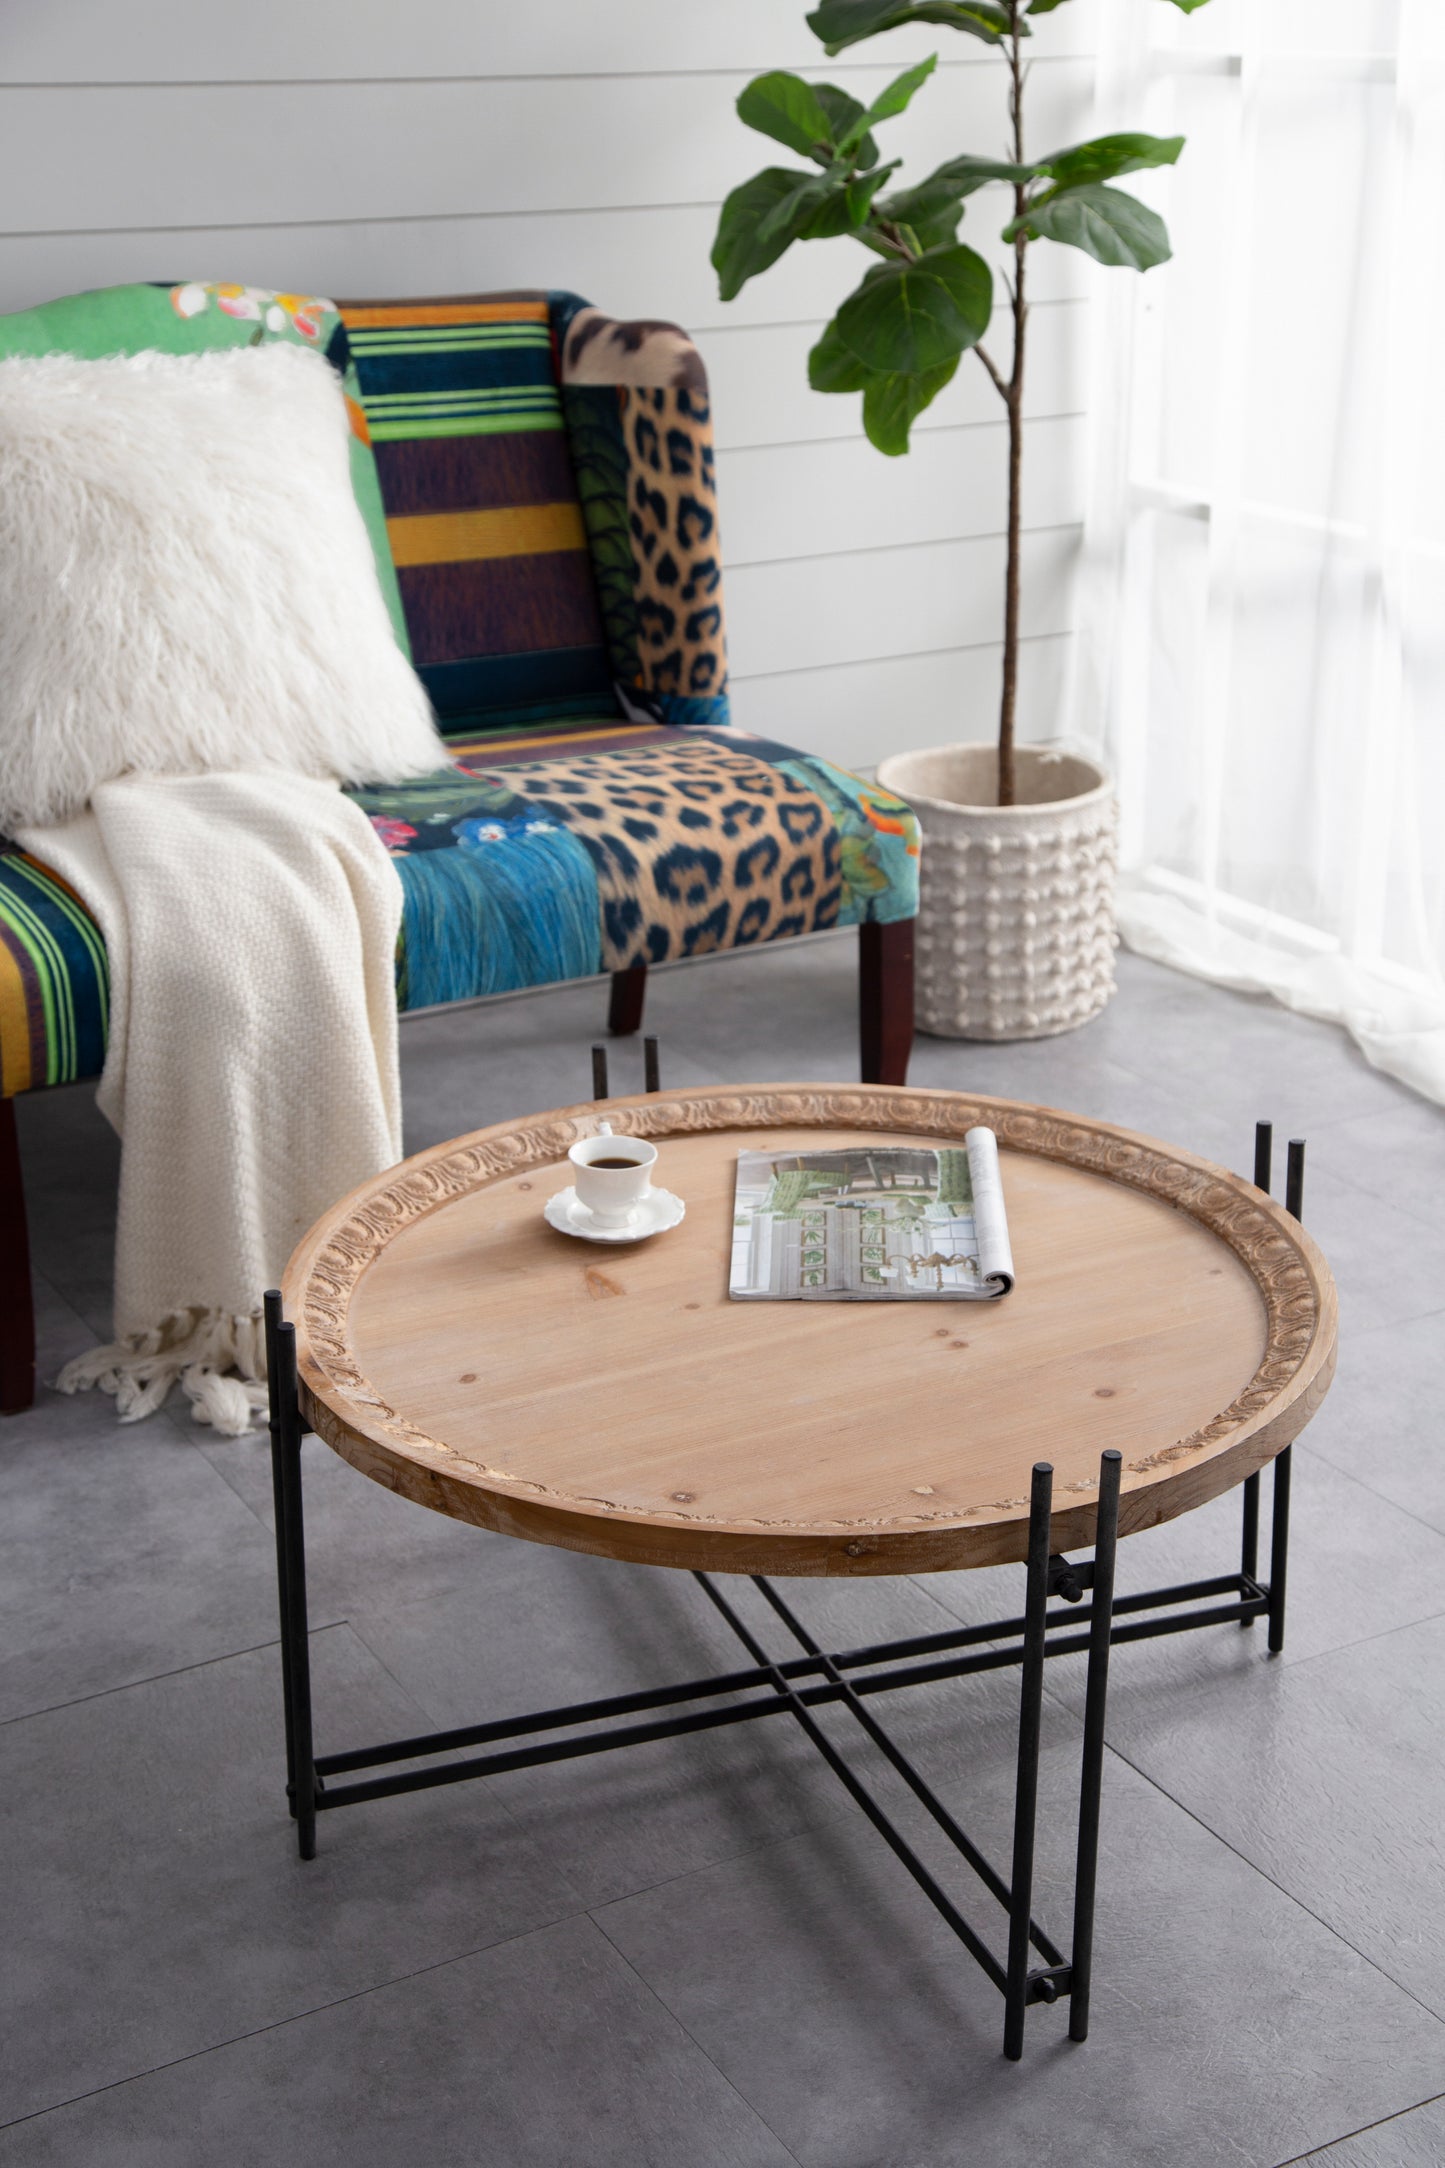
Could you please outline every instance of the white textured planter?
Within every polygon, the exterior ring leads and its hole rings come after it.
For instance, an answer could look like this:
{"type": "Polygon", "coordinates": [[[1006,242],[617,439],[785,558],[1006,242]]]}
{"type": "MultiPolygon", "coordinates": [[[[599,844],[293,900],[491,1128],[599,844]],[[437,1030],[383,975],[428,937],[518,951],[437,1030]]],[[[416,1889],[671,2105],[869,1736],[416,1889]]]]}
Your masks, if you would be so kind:
{"type": "Polygon", "coordinates": [[[916,1018],[921,1030],[943,1036],[988,1040],[1038,1038],[1072,1029],[1101,1011],[1114,989],[1117,810],[1111,786],[1098,766],[1078,756],[1019,747],[1016,754],[1017,804],[1001,809],[996,801],[996,749],[990,744],[964,744],[893,756],[879,766],[878,781],[913,806],[923,831],[920,908],[916,940],[916,1018]]]}

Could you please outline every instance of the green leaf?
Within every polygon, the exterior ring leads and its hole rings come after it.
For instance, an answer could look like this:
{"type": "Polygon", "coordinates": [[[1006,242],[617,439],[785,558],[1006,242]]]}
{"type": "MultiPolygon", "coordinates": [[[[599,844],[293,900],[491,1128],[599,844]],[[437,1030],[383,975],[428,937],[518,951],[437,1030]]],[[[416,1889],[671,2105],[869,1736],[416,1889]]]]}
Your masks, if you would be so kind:
{"type": "Polygon", "coordinates": [[[909,433],[912,423],[957,372],[959,355],[933,369],[912,374],[892,373],[874,378],[864,389],[863,414],[865,432],[875,447],[889,456],[898,457],[909,450],[909,433]]]}
{"type": "MultiPolygon", "coordinates": [[[[916,92],[937,66],[936,54],[896,77],[867,109],[860,122],[854,124],[860,139],[875,124],[904,111],[916,92]]],[[[839,149],[845,153],[852,148],[851,134],[840,141],[839,149]]]]}
{"type": "Polygon", "coordinates": [[[1036,165],[1022,165],[971,156],[961,156],[945,164],[923,181],[895,193],[875,206],[874,219],[913,228],[925,249],[932,249],[954,240],[964,199],[994,179],[1020,184],[1038,176],[1044,169],[1036,165]]]}
{"type": "Polygon", "coordinates": [[[879,372],[868,367],[844,344],[834,322],[827,326],[809,357],[809,382],[815,390],[827,393],[864,392],[863,417],[866,432],[876,447],[892,457],[907,452],[911,424],[955,373],[960,356],[956,354],[931,369],[915,373],[879,372]]]}
{"type": "Polygon", "coordinates": [[[751,81],[738,96],[736,110],[745,124],[794,150],[825,163],[831,155],[833,142],[830,116],[813,88],[797,76],[785,71],[772,71],[751,81]]]}
{"type": "Polygon", "coordinates": [[[1038,176],[1043,169],[1037,164],[1017,164],[965,154],[948,161],[931,176],[932,180],[958,182],[962,194],[971,194],[991,181],[1002,181],[1020,185],[1038,176]]]}
{"type": "Polygon", "coordinates": [[[842,193],[842,179],[771,167],[734,189],[724,201],[710,259],[718,273],[721,299],[733,299],[748,280],[770,267],[793,241],[800,238],[832,192],[842,193]]]}
{"type": "Polygon", "coordinates": [[[1008,11],[991,0],[824,0],[807,18],[810,27],[832,54],[863,39],[909,23],[922,22],[941,25],[971,34],[991,44],[1001,44],[1011,25],[1008,11]]]}
{"type": "Polygon", "coordinates": [[[1172,0],[1172,4],[1176,5],[1182,12],[1191,13],[1201,6],[1207,4],[1207,0],[1172,0]]]}
{"type": "Polygon", "coordinates": [[[1171,251],[1166,228],[1157,214],[1127,193],[1102,186],[1091,186],[1055,192],[1031,204],[1025,216],[1005,227],[1003,238],[1010,241],[1020,229],[1035,239],[1045,238],[1079,248],[1103,264],[1145,270],[1169,259],[1171,251]]]}
{"type": "Polygon", "coordinates": [[[851,181],[839,180],[814,216],[809,220],[800,237],[807,240],[824,239],[857,231],[867,218],[875,193],[898,167],[900,160],[855,176],[851,181]]]}
{"type": "Polygon", "coordinates": [[[836,313],[835,324],[840,341],[873,372],[915,375],[938,367],[977,342],[987,328],[992,309],[992,277],[985,260],[963,244],[929,252],[915,263],[876,267],[836,313]]]}
{"type": "Polygon", "coordinates": [[[944,245],[954,240],[963,209],[963,191],[955,184],[938,181],[935,176],[874,202],[873,219],[906,227],[915,235],[921,251],[944,245]]]}
{"type": "Polygon", "coordinates": [[[901,161],[895,160],[868,173],[857,177],[846,186],[845,194],[849,223],[855,227],[861,225],[868,218],[875,198],[881,185],[897,171],[901,161]]]}
{"type": "Polygon", "coordinates": [[[864,390],[875,375],[840,340],[835,323],[829,322],[808,357],[808,377],[811,388],[822,393],[846,393],[864,390]]]}
{"type": "Polygon", "coordinates": [[[1171,165],[1177,161],[1186,140],[1181,136],[1162,138],[1140,133],[1120,133],[1101,137],[1051,155],[1041,163],[1041,168],[1060,188],[1099,184],[1128,172],[1171,165]]]}
{"type": "Polygon", "coordinates": [[[1063,0],[1029,0],[1026,12],[1030,15],[1052,12],[1058,5],[1063,4],[1063,0]]]}
{"type": "MultiPolygon", "coordinates": [[[[863,106],[847,93],[829,84],[818,84],[812,87],[829,118],[832,140],[836,144],[844,138],[864,112],[863,106]]],[[[854,148],[853,157],[858,167],[869,168],[877,162],[879,148],[870,134],[865,134],[854,148]]]]}

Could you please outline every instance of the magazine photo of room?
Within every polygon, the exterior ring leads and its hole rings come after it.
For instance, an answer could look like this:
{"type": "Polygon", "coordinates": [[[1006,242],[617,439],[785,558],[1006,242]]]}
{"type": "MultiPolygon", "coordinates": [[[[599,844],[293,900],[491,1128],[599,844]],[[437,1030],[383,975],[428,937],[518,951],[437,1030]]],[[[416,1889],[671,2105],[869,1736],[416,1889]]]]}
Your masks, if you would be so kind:
{"type": "Polygon", "coordinates": [[[734,1299],[880,1300],[996,1298],[1008,1292],[1014,1281],[995,1137],[987,1128],[974,1127],[961,1148],[856,1147],[833,1151],[739,1154],[729,1291],[734,1299]]]}

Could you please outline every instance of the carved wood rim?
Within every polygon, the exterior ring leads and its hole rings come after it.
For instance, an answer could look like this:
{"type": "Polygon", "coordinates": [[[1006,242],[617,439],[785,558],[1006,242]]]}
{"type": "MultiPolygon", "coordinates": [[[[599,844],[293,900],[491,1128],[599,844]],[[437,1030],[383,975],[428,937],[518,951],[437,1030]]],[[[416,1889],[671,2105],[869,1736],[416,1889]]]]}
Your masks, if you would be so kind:
{"type": "MultiPolygon", "coordinates": [[[[976,1123],[994,1128],[1002,1147],[1069,1165],[1140,1191],[1187,1214],[1223,1242],[1242,1262],[1260,1292],[1266,1315],[1265,1351],[1249,1383],[1208,1425],[1126,1465],[1121,1527],[1150,1525],[1240,1480],[1296,1436],[1321,1402],[1333,1373],[1337,1311],[1333,1278],[1316,1244],[1289,1215],[1240,1176],[1177,1148],[1097,1120],[1027,1103],[911,1087],[780,1084],[755,1087],[705,1087],[605,1103],[605,1115],[617,1131],[656,1138],[715,1130],[800,1127],[872,1129],[960,1139],[976,1123]],[[1172,1506],[1163,1496],[1168,1472],[1194,1466],[1230,1440],[1229,1469],[1211,1489],[1172,1506]],[[1129,1511],[1129,1477],[1146,1479],[1154,1511],[1129,1511]]],[[[792,1571],[907,1571],[893,1538],[979,1534],[984,1526],[1027,1514],[1027,1498],[991,1499],[964,1508],[808,1523],[724,1518],[672,1509],[641,1512],[599,1497],[574,1495],[469,1459],[417,1427],[379,1395],[356,1361],[346,1330],[352,1294],[368,1266],[398,1232],[463,1195],[528,1168],[557,1163],[576,1139],[595,1133],[604,1108],[592,1102],[495,1125],[417,1155],[362,1186],[323,1216],[294,1252],[283,1281],[287,1312],[295,1318],[304,1412],[319,1436],[375,1479],[468,1520],[539,1536],[548,1513],[561,1517],[550,1538],[575,1548],[619,1551],[617,1540],[593,1545],[583,1524],[589,1516],[643,1530],[696,1532],[698,1563],[709,1554],[708,1537],[755,1536],[786,1548],[791,1539],[812,1557],[825,1544],[830,1562],[793,1566],[792,1571]],[[543,1519],[505,1510],[528,1501],[543,1509],[543,1519]],[[834,1563],[839,1551],[861,1564],[834,1563]]],[[[939,1555],[928,1564],[970,1565],[1024,1555],[1005,1539],[988,1557],[939,1555]]],[[[1087,1542],[1066,1512],[1055,1528],[1060,1545],[1087,1542]]],[[[1092,1493],[1097,1480],[1083,1478],[1058,1493],[1092,1493]]],[[[695,1562],[663,1547],[655,1555],[679,1564],[695,1562]]],[[[781,1553],[768,1570],[790,1571],[781,1553]]]]}

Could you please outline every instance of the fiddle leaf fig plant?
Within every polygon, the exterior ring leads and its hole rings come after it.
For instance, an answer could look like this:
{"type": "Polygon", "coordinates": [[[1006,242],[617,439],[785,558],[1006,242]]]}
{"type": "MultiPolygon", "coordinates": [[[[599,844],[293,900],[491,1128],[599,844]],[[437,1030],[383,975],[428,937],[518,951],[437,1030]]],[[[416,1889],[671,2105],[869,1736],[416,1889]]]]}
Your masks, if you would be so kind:
{"type": "MultiPolygon", "coordinates": [[[[1008,78],[1009,157],[959,154],[912,184],[896,182],[901,160],[882,162],[874,128],[904,112],[936,67],[936,54],[902,72],[867,107],[838,87],[777,70],[755,78],[736,101],[740,119],[809,163],[801,167],[770,166],[731,192],[723,205],[711,258],[727,301],[798,242],[850,236],[877,259],[839,307],[809,355],[809,383],[822,393],[862,393],[862,420],[869,440],[889,457],[908,452],[912,426],[973,350],[1003,403],[1008,423],[1008,511],[998,803],[1015,802],[1014,745],[1019,645],[1020,523],[1028,249],[1040,240],[1077,248],[1108,266],[1147,271],[1171,255],[1166,226],[1153,210],[1115,183],[1122,175],[1175,163],[1185,139],[1121,131],[1029,159],[1024,144],[1025,49],[1035,16],[1050,14],[1070,0],[822,0],[806,20],[830,55],[904,25],[939,25],[1001,48],[1008,78]],[[1001,231],[1012,258],[1007,285],[1013,346],[1006,371],[984,346],[994,309],[994,277],[985,255],[958,238],[967,200],[991,182],[1012,192],[1012,214],[1001,231]]],[[[1187,15],[1208,0],[1166,0],[1187,15]]]]}

